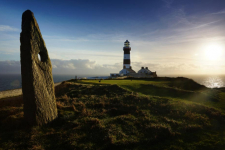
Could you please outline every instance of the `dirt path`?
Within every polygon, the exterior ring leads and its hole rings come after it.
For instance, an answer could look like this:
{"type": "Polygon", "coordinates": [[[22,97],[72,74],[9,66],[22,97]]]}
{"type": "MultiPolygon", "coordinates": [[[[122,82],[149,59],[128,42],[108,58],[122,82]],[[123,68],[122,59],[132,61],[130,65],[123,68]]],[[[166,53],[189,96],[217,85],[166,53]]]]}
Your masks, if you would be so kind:
{"type": "MultiPolygon", "coordinates": [[[[21,89],[16,89],[4,91],[0,91],[0,99],[4,98],[17,96],[22,95],[22,89],[20,88],[21,89]]],[[[59,83],[55,83],[55,87],[56,86],[60,84],[62,83],[60,81],[59,83]]]]}

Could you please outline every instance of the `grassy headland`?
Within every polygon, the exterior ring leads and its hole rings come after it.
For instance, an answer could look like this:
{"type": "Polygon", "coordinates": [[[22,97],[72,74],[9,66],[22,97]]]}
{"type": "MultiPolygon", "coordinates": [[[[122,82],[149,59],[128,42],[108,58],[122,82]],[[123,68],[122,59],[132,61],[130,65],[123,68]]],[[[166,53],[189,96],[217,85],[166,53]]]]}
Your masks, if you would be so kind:
{"type": "Polygon", "coordinates": [[[0,100],[0,149],[99,149],[181,149],[189,149],[193,150],[204,149],[225,149],[225,91],[222,89],[209,89],[196,83],[192,80],[184,78],[158,78],[154,79],[135,79],[113,80],[81,80],[69,80],[56,87],[56,95],[59,118],[50,124],[40,127],[30,127],[24,123],[23,119],[22,102],[22,97],[15,97],[10,100],[0,100]]]}

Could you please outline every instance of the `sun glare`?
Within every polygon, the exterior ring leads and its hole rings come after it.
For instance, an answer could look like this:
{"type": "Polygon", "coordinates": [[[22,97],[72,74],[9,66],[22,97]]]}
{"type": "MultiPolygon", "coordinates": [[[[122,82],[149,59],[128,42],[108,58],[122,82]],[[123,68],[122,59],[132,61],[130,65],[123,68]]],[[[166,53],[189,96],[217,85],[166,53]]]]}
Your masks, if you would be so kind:
{"type": "Polygon", "coordinates": [[[210,44],[212,45],[207,45],[205,48],[205,55],[208,60],[217,60],[221,58],[223,50],[223,47],[221,45],[217,44],[210,44]]]}

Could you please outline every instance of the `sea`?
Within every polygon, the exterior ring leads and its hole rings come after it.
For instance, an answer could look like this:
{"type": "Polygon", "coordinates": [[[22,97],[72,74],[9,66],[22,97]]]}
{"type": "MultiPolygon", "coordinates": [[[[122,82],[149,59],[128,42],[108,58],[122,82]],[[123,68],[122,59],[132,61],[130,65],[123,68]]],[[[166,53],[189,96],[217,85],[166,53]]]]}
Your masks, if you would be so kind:
{"type": "MultiPolygon", "coordinates": [[[[216,88],[225,87],[225,75],[163,75],[159,77],[186,77],[192,79],[198,83],[204,85],[209,88],[216,88]]],[[[0,91],[3,91],[8,90],[21,88],[22,84],[21,83],[21,75],[19,74],[0,74],[0,91]]],[[[83,78],[90,79],[104,79],[108,78],[108,76],[100,75],[76,75],[78,76],[72,75],[53,75],[53,79],[55,83],[56,83],[68,80],[73,79],[77,77],[79,79],[83,78]]]]}

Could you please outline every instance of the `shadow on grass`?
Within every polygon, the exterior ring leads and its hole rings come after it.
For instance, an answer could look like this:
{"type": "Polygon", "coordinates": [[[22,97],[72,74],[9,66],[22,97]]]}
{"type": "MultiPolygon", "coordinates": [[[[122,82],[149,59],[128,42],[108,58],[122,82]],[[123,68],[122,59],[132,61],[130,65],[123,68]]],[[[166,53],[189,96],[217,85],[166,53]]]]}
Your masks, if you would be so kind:
{"type": "Polygon", "coordinates": [[[218,102],[219,100],[218,95],[219,95],[218,91],[212,89],[208,89],[204,91],[199,92],[195,91],[182,90],[182,89],[166,87],[162,87],[154,85],[148,84],[141,84],[137,87],[128,85],[123,85],[123,87],[146,95],[158,96],[163,97],[167,97],[179,99],[189,100],[195,102],[203,103],[209,101],[214,102],[218,102]]]}

